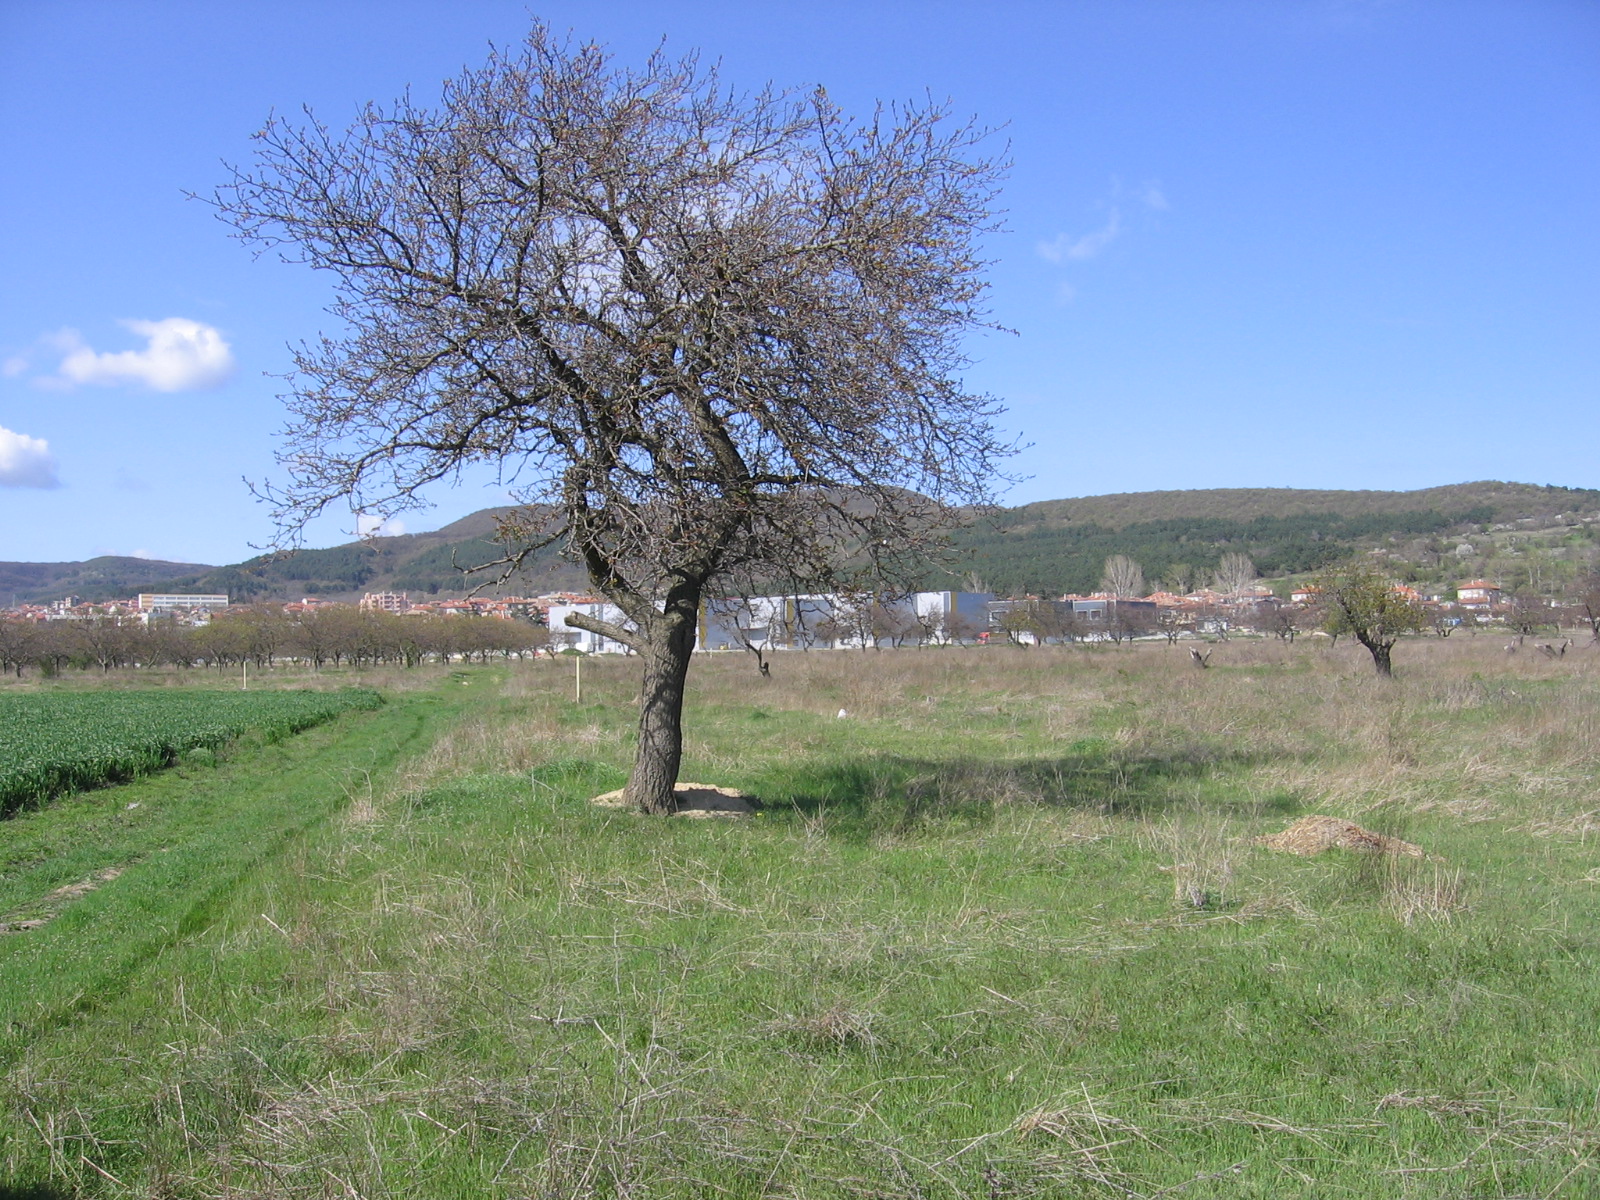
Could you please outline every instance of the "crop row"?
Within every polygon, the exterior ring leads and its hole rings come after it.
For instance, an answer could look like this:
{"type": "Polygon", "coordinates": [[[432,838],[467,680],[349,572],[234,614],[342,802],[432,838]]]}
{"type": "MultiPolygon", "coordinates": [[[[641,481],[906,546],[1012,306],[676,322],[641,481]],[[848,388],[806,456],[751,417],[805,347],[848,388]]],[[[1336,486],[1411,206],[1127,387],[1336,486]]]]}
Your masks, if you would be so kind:
{"type": "Polygon", "coordinates": [[[198,748],[216,748],[252,730],[271,742],[353,709],[376,707],[381,702],[375,692],[354,689],[340,692],[295,692],[133,691],[0,695],[0,817],[66,793],[126,780],[170,764],[182,752],[198,748]]]}

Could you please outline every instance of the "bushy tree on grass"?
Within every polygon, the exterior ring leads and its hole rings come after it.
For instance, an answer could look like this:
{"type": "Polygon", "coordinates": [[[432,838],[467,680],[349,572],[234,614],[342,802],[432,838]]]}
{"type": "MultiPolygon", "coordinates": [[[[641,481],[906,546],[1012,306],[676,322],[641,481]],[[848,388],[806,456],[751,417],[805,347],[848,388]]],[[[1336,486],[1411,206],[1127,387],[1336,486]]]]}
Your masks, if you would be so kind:
{"type": "Polygon", "coordinates": [[[1420,630],[1424,622],[1422,609],[1385,574],[1363,564],[1351,564],[1329,570],[1315,582],[1321,593],[1325,630],[1336,636],[1348,634],[1356,638],[1371,654],[1377,674],[1383,677],[1392,677],[1391,651],[1402,635],[1420,630]]]}

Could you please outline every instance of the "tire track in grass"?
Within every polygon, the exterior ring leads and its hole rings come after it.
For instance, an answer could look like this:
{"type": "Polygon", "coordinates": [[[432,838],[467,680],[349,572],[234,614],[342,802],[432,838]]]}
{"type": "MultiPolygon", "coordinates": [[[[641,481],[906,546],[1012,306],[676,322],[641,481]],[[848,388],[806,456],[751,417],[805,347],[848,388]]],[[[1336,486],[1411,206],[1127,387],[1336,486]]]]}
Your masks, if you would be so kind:
{"type": "MultiPolygon", "coordinates": [[[[397,700],[375,711],[354,713],[283,742],[253,748],[198,780],[156,775],[126,788],[141,793],[141,807],[156,809],[168,801],[167,844],[152,848],[129,844],[121,855],[104,838],[104,830],[85,825],[77,835],[99,839],[89,851],[129,866],[76,896],[49,923],[0,938],[0,1067],[9,1066],[34,1041],[132,987],[141,968],[161,954],[212,926],[241,882],[326,825],[349,804],[344,782],[352,773],[387,774],[419,748],[462,705],[424,696],[397,700]]],[[[115,789],[106,810],[123,810],[124,789],[115,789]]],[[[35,818],[48,823],[55,813],[46,810],[35,818]]],[[[57,845],[56,852],[70,854],[75,847],[57,845]]]]}

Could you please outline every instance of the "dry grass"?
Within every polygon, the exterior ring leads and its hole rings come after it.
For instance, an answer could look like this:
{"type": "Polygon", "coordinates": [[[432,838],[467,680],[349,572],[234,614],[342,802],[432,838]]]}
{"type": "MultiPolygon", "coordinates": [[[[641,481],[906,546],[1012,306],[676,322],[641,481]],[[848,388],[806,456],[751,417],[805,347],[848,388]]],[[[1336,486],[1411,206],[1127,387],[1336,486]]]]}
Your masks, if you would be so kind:
{"type": "Polygon", "coordinates": [[[1460,867],[1452,868],[1436,863],[1424,868],[1412,863],[1403,863],[1396,859],[1388,863],[1389,872],[1384,894],[1384,909],[1404,924],[1411,925],[1415,920],[1447,921],[1469,908],[1464,872],[1460,867]]]}
{"type": "Polygon", "coordinates": [[[1159,868],[1171,876],[1174,904],[1180,908],[1205,909],[1227,903],[1229,888],[1234,879],[1234,859],[1239,850],[1238,841],[1227,822],[1169,821],[1152,826],[1152,838],[1160,854],[1172,860],[1159,868]]]}

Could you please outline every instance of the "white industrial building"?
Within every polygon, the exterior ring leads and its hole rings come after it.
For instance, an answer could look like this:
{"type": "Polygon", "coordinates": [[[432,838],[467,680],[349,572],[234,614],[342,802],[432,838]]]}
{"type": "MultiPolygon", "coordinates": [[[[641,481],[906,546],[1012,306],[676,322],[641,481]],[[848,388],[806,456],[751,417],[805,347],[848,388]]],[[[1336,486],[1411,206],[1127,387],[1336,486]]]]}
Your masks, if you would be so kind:
{"type": "Polygon", "coordinates": [[[142,593],[137,596],[137,608],[140,613],[170,613],[176,611],[213,611],[229,607],[229,597],[224,594],[166,594],[142,593]]]}
{"type": "MultiPolygon", "coordinates": [[[[905,644],[942,644],[975,640],[988,626],[987,608],[993,593],[945,592],[850,596],[827,593],[747,597],[707,601],[697,631],[697,651],[758,649],[762,651],[859,648],[905,644]]],[[[601,635],[567,626],[566,615],[574,611],[625,627],[630,624],[617,606],[604,602],[552,604],[546,618],[553,641],[590,653],[627,653],[630,648],[601,635]]]]}

